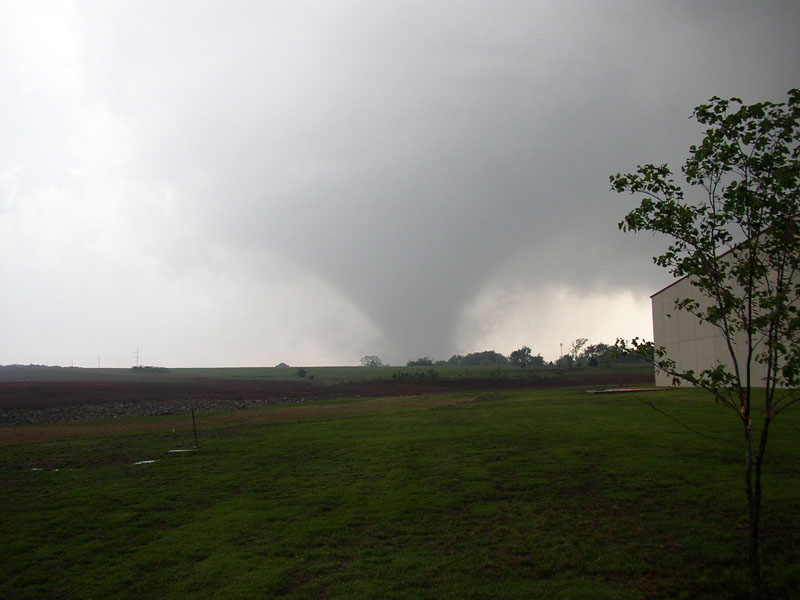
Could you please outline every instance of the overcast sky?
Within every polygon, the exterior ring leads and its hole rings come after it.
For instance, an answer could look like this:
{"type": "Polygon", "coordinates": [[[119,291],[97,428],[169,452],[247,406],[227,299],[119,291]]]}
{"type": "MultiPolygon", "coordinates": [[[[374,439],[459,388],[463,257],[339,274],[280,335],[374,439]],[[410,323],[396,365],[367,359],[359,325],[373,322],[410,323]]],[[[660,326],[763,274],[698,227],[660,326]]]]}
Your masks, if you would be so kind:
{"type": "Polygon", "coordinates": [[[131,366],[138,348],[142,365],[196,366],[357,364],[364,354],[375,354],[396,365],[424,355],[438,358],[490,348],[505,354],[525,344],[551,361],[577,337],[612,343],[617,336],[652,338],[649,296],[671,280],[650,261],[664,240],[620,233],[616,225],[638,202],[609,191],[608,175],[648,162],[680,165],[701,131],[689,117],[694,107],[714,95],[780,101],[800,82],[800,2],[788,1],[397,1],[46,1],[9,1],[0,7],[0,363],[131,366]]]}

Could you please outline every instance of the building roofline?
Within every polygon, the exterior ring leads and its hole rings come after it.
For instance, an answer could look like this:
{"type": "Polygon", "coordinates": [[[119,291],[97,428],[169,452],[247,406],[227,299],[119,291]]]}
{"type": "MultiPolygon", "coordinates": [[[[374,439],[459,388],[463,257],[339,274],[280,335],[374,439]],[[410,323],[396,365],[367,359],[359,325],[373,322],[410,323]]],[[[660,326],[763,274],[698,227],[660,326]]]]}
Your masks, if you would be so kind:
{"type": "MultiPolygon", "coordinates": [[[[662,293],[668,289],[676,285],[682,281],[691,277],[690,273],[689,275],[685,275],[677,279],[654,293],[650,297],[651,299],[656,296],[662,293]]],[[[718,260],[731,253],[737,248],[738,248],[748,242],[743,242],[730,248],[716,258],[718,260]]]]}
{"type": "MultiPolygon", "coordinates": [[[[684,275],[661,289],[650,296],[651,299],[656,296],[662,293],[671,287],[692,276],[690,275],[684,275]]],[[[727,249],[727,250],[717,257],[718,260],[731,253],[735,250],[749,243],[752,238],[749,238],[745,240],[727,249]]],[[[796,226],[800,223],[800,213],[796,213],[793,218],[796,226]]],[[[772,227],[768,227],[754,236],[756,239],[764,233],[769,231],[772,227]]]]}
{"type": "Polygon", "coordinates": [[[679,278],[662,288],[656,292],[650,295],[651,299],[660,294],[664,292],[668,289],[676,285],[685,279],[686,279],[690,276],[686,275],[679,278]]]}

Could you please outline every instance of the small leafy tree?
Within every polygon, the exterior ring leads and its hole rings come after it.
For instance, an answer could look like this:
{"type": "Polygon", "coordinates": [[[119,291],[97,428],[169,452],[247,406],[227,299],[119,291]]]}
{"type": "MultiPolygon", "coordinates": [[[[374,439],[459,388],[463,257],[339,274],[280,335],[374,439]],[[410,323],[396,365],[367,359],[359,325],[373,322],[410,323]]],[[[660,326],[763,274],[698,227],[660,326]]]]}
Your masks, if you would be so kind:
{"type": "Polygon", "coordinates": [[[378,356],[374,355],[365,355],[361,360],[361,365],[365,367],[379,367],[384,365],[383,361],[378,356]]]}
{"type": "Polygon", "coordinates": [[[572,358],[572,362],[576,362],[578,359],[584,346],[587,344],[588,340],[587,338],[577,338],[571,345],[569,352],[570,357],[572,358]]]}
{"type": "Polygon", "coordinates": [[[512,365],[522,367],[526,367],[531,361],[531,350],[528,346],[524,346],[514,351],[509,355],[509,359],[512,365]]]}
{"type": "Polygon", "coordinates": [[[800,212],[800,90],[790,90],[788,102],[745,105],[737,98],[726,100],[715,97],[695,109],[693,117],[707,128],[701,144],[690,148],[690,155],[682,169],[686,181],[697,193],[688,199],[667,166],[639,165],[637,173],[611,176],[612,190],[642,195],[641,204],[620,223],[621,230],[658,232],[671,239],[668,249],[653,260],[677,277],[688,276],[698,296],[678,299],[676,307],[719,329],[730,358],[696,373],[682,368],[664,349],[646,341],[617,342],[621,350],[640,354],[673,377],[711,392],[718,403],[734,412],[741,424],[745,454],[745,475],[749,522],[749,558],[752,592],[757,598],[764,594],[759,556],[759,525],[761,508],[762,472],[770,425],[777,416],[800,397],[800,212]],[[753,364],[761,364],[766,374],[762,380],[754,380],[753,364]],[[762,413],[754,420],[753,408],[762,413]],[[753,400],[763,396],[763,406],[753,400]]]}

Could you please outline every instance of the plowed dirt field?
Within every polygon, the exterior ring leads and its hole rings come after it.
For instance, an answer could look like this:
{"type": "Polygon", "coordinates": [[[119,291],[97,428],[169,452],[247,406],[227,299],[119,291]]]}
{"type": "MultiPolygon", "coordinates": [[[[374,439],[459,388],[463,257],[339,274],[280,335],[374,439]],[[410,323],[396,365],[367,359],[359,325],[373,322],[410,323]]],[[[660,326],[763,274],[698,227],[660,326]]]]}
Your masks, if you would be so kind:
{"type": "MultiPolygon", "coordinates": [[[[264,381],[243,379],[231,380],[224,379],[159,382],[80,382],[38,382],[32,381],[0,382],[0,424],[61,422],[77,420],[168,414],[183,412],[192,407],[198,410],[226,410],[281,403],[292,403],[335,398],[391,396],[438,393],[477,392],[499,390],[554,387],[553,381],[529,379],[442,379],[433,380],[365,382],[327,384],[303,380],[264,381]]],[[[558,381],[558,387],[580,385],[593,386],[643,384],[652,383],[652,374],[622,373],[616,374],[583,374],[573,379],[567,376],[558,381]]]]}

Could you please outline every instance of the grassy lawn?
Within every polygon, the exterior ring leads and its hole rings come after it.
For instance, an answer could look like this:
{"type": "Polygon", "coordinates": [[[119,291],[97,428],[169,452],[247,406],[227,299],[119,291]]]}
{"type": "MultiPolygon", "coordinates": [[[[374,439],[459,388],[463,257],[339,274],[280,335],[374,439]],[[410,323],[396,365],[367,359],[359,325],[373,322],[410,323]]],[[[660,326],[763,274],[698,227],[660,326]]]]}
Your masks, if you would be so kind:
{"type": "MultiPolygon", "coordinates": [[[[547,391],[349,400],[198,416],[201,448],[195,452],[167,453],[193,444],[190,417],[168,417],[73,425],[0,427],[0,598],[42,598],[733,598],[747,591],[745,506],[741,447],[736,421],[701,393],[687,391],[591,396],[579,390],[547,391]],[[693,434],[640,402],[645,398],[704,433],[732,441],[713,440],[693,434]]],[[[800,585],[800,411],[790,411],[775,422],[765,468],[764,559],[766,575],[777,597],[790,597],[800,585]]]]}

